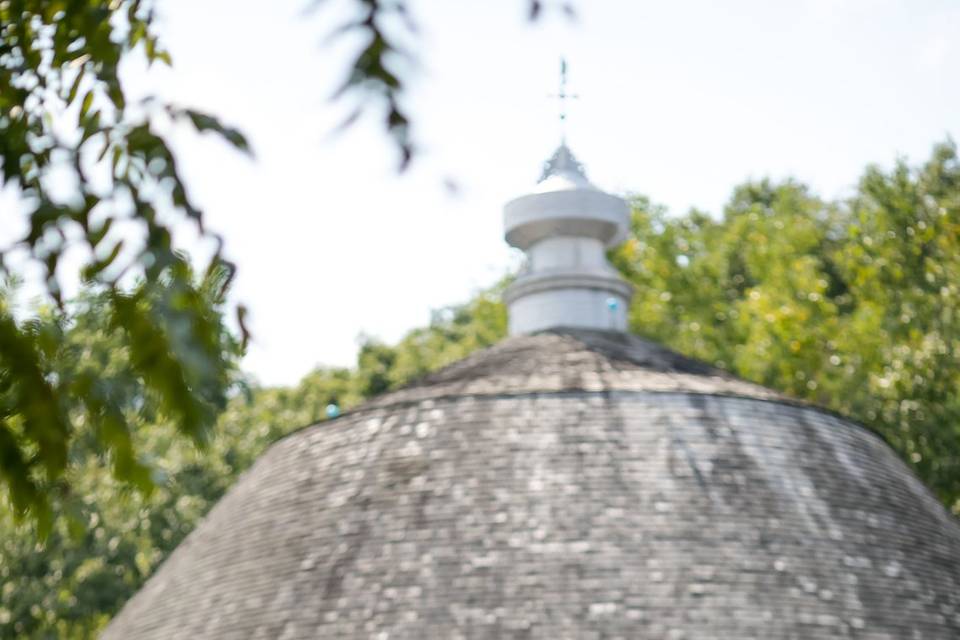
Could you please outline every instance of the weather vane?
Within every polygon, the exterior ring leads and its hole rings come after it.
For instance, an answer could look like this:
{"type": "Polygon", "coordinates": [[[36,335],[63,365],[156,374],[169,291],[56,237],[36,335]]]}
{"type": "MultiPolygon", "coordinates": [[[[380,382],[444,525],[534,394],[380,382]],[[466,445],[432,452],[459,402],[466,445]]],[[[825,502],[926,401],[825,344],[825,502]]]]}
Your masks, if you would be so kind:
{"type": "Polygon", "coordinates": [[[566,145],[566,129],[567,107],[567,100],[578,99],[578,95],[569,93],[567,89],[567,64],[565,58],[561,57],[560,64],[560,86],[558,94],[551,94],[550,97],[558,99],[559,105],[559,114],[561,138],[561,143],[566,145]]]}

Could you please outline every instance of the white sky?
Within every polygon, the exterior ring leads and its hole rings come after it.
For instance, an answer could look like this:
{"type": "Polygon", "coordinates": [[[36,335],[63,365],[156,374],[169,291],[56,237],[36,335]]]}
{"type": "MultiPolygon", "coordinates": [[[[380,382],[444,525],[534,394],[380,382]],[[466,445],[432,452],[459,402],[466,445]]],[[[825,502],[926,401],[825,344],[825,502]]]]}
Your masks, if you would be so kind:
{"type": "Polygon", "coordinates": [[[573,24],[553,14],[533,26],[525,20],[526,0],[421,0],[411,3],[422,29],[416,41],[422,69],[412,78],[411,111],[423,151],[410,173],[396,175],[394,152],[376,120],[366,119],[332,142],[327,133],[348,111],[326,99],[346,76],[346,48],[324,44],[327,33],[341,20],[345,0],[332,0],[317,14],[304,15],[309,0],[157,0],[162,36],[174,59],[174,70],[127,74],[130,87],[213,112],[246,132],[257,155],[251,162],[217,141],[183,135],[176,137],[183,171],[212,228],[226,236],[226,254],[240,265],[233,297],[250,307],[254,343],[244,366],[265,384],[293,383],[317,364],[353,364],[360,332],[394,341],[410,328],[427,323],[431,309],[468,299],[472,292],[495,281],[515,261],[501,235],[501,203],[529,188],[559,139],[555,104],[545,97],[556,90],[559,55],[569,59],[571,89],[581,97],[570,109],[568,139],[593,180],[609,190],[643,192],[679,213],[693,206],[718,213],[735,185],[750,177],[796,177],[827,197],[846,194],[868,162],[891,163],[899,154],[921,162],[936,142],[960,131],[960,3],[956,0],[673,0],[669,2],[574,0],[580,18],[573,24]],[[443,186],[449,177],[461,187],[457,196],[443,186]]]}

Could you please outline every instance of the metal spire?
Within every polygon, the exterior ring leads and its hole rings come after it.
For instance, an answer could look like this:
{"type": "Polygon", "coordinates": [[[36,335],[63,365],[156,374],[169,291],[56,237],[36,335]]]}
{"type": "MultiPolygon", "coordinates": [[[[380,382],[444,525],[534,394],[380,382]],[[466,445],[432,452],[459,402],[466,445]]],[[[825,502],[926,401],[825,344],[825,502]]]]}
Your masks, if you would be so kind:
{"type": "Polygon", "coordinates": [[[578,99],[579,95],[569,93],[567,89],[567,63],[565,58],[561,57],[560,64],[560,86],[558,94],[551,94],[550,97],[558,99],[559,105],[559,114],[561,137],[561,145],[566,145],[566,134],[567,100],[578,99]]]}

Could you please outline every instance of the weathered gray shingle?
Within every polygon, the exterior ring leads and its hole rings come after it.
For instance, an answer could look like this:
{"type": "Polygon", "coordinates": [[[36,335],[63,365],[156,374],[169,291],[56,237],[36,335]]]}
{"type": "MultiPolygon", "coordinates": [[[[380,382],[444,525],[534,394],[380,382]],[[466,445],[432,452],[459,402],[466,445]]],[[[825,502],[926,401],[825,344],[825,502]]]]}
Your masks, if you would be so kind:
{"type": "Polygon", "coordinates": [[[336,420],[298,431],[270,448],[117,616],[103,637],[110,639],[237,638],[635,638],[674,640],[752,638],[950,639],[960,637],[960,526],[882,442],[868,431],[828,413],[796,403],[635,338],[601,332],[569,331],[510,339],[436,374],[416,386],[384,396],[336,420]]]}

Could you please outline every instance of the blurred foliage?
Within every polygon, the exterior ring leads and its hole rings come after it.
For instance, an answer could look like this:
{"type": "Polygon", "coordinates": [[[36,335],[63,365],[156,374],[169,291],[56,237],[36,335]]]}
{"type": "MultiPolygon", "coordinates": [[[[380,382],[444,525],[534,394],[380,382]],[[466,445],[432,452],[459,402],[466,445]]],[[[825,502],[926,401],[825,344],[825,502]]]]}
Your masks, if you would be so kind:
{"type": "Polygon", "coordinates": [[[362,339],[356,372],[358,394],[365,398],[405,385],[427,373],[457,361],[474,351],[494,344],[506,335],[507,327],[506,311],[499,299],[510,279],[505,278],[493,287],[481,293],[466,305],[450,307],[434,312],[431,323],[426,327],[412,330],[394,347],[369,338],[362,339]]]}
{"type": "Polygon", "coordinates": [[[630,240],[612,254],[615,264],[637,287],[629,318],[632,330],[749,379],[847,415],[879,433],[955,513],[960,513],[960,167],[954,142],[938,145],[925,165],[914,169],[901,160],[889,171],[868,167],[851,199],[826,203],[795,182],[753,182],[737,188],[719,221],[695,210],[684,217],[672,217],[643,197],[636,198],[630,240]]]}
{"type": "MultiPolygon", "coordinates": [[[[354,106],[340,128],[348,128],[368,111],[379,109],[384,113],[383,127],[399,153],[401,170],[406,169],[414,157],[416,150],[413,140],[409,110],[405,105],[409,72],[417,68],[417,59],[412,49],[404,42],[418,34],[418,23],[411,7],[414,3],[403,0],[353,0],[358,10],[357,16],[336,27],[330,35],[330,39],[338,39],[344,36],[355,36],[360,44],[350,63],[346,78],[333,96],[335,101],[352,100],[354,106]]],[[[521,0],[530,22],[537,21],[547,12],[552,10],[572,20],[576,14],[573,3],[562,0],[521,0]]],[[[311,0],[311,6],[320,7],[325,4],[325,0],[311,0]]]]}
{"type": "Polygon", "coordinates": [[[181,434],[200,442],[225,404],[231,358],[224,356],[224,330],[218,313],[212,313],[210,299],[221,297],[233,271],[216,253],[205,276],[195,277],[187,260],[172,244],[172,227],[188,221],[204,236],[220,241],[204,229],[201,213],[188,197],[174,156],[160,130],[182,121],[200,131],[213,131],[238,148],[247,148],[242,135],[208,115],[152,99],[129,104],[117,72],[122,60],[134,53],[149,62],[170,63],[154,32],[152,6],[143,0],[5,0],[0,3],[0,187],[17,193],[28,221],[26,232],[11,245],[0,249],[0,277],[9,280],[31,267],[42,270],[45,292],[58,308],[41,318],[22,318],[7,292],[0,304],[0,475],[12,509],[20,517],[30,514],[42,535],[51,528],[57,494],[74,491],[68,467],[80,451],[109,452],[113,477],[149,491],[153,478],[133,447],[136,409],[155,413],[173,422],[181,434]],[[100,330],[126,358],[124,366],[106,379],[87,346],[69,339],[81,329],[69,329],[61,291],[62,258],[69,254],[83,258],[82,279],[97,296],[100,330]]]}
{"type": "MultiPolygon", "coordinates": [[[[212,421],[226,402],[225,389],[234,378],[241,345],[224,327],[220,313],[224,274],[214,274],[187,289],[166,281],[163,287],[137,286],[123,294],[113,291],[91,291],[65,306],[65,312],[52,307],[21,326],[43,347],[45,370],[55,377],[58,391],[57,410],[69,418],[72,429],[61,479],[46,492],[53,511],[61,515],[57,519],[20,522],[12,498],[0,499],[0,637],[79,637],[104,622],[118,594],[128,594],[138,583],[134,577],[145,571],[191,528],[193,522],[206,510],[208,504],[190,497],[201,486],[206,492],[222,491],[230,476],[214,447],[208,456],[199,454],[192,439],[182,438],[183,421],[212,421]],[[131,345],[129,329],[116,318],[120,313],[130,313],[135,324],[148,321],[151,314],[164,314],[167,330],[162,350],[150,340],[131,345]],[[183,387],[161,389],[143,382],[141,357],[158,361],[147,370],[158,370],[174,357],[192,365],[165,381],[180,381],[183,387]],[[183,315],[178,296],[190,296],[189,303],[204,311],[201,317],[183,315]],[[218,362],[216,370],[204,371],[203,362],[209,358],[218,362]]],[[[0,369],[0,399],[6,411],[16,373],[0,369]]],[[[8,424],[15,430],[23,420],[7,413],[8,424]]],[[[192,274],[184,273],[184,281],[192,282],[192,274]]]]}

